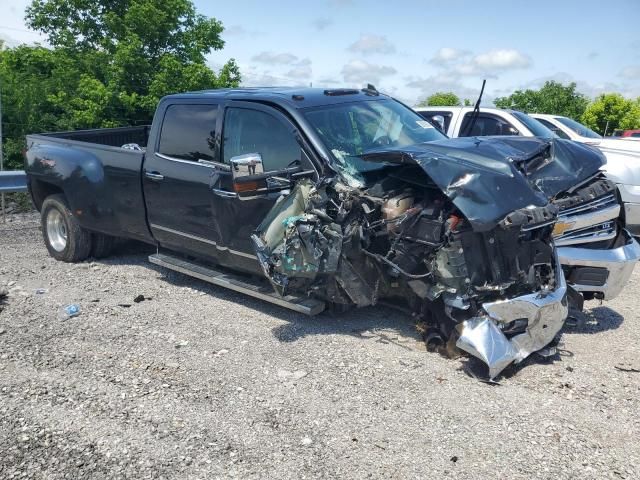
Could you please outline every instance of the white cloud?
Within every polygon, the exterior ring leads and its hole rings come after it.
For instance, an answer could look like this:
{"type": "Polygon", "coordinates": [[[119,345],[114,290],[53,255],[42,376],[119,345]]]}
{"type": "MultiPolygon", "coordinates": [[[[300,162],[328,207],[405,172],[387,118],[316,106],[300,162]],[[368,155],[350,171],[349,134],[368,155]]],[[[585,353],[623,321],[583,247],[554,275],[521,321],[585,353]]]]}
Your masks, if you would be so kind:
{"type": "Polygon", "coordinates": [[[474,65],[483,70],[506,70],[511,69],[526,68],[531,65],[531,58],[515,49],[495,49],[475,56],[472,61],[474,65]]]}
{"type": "Polygon", "coordinates": [[[285,65],[297,63],[299,59],[297,56],[290,53],[276,53],[268,51],[264,51],[252,57],[253,61],[262,63],[271,64],[278,64],[285,65]]]}
{"type": "MultiPolygon", "coordinates": [[[[445,71],[438,74],[427,77],[412,77],[406,78],[406,87],[419,90],[418,99],[423,99],[436,92],[452,92],[458,96],[461,100],[468,99],[474,102],[479,94],[481,86],[479,83],[477,88],[471,88],[460,83],[460,77],[454,73],[449,71],[445,71]]],[[[493,94],[485,91],[482,103],[484,105],[490,104],[493,98],[493,94]]]]}
{"type": "Polygon", "coordinates": [[[232,25],[225,28],[222,35],[224,37],[254,37],[264,35],[264,32],[256,30],[251,30],[244,27],[240,25],[232,25]]]}
{"type": "Polygon", "coordinates": [[[285,76],[295,79],[309,79],[312,75],[312,69],[310,64],[300,64],[287,72],[285,76]]]}
{"type": "Polygon", "coordinates": [[[314,27],[319,31],[325,30],[325,29],[333,24],[333,20],[329,18],[321,17],[316,19],[311,22],[314,27]]]}
{"type": "Polygon", "coordinates": [[[396,73],[395,68],[389,66],[372,64],[362,60],[352,60],[343,66],[341,73],[346,82],[357,83],[378,83],[382,77],[393,75],[396,73]]]}
{"type": "Polygon", "coordinates": [[[377,35],[361,35],[359,39],[348,47],[349,51],[366,55],[375,53],[382,54],[393,54],[396,50],[394,45],[390,43],[386,37],[377,35]]]}
{"type": "Polygon", "coordinates": [[[428,62],[437,65],[445,65],[452,62],[459,60],[469,55],[470,53],[469,51],[448,47],[444,47],[439,49],[433,57],[428,62]]]}
{"type": "Polygon", "coordinates": [[[624,68],[620,71],[619,76],[625,79],[630,80],[634,80],[639,83],[640,79],[640,65],[632,65],[624,68]]]}
{"type": "Polygon", "coordinates": [[[507,71],[511,70],[528,68],[532,63],[530,57],[514,49],[502,49],[492,50],[478,54],[468,59],[469,53],[462,51],[451,49],[441,49],[431,61],[431,63],[435,63],[448,71],[450,75],[469,76],[482,76],[486,78],[498,78],[498,74],[507,71]]]}

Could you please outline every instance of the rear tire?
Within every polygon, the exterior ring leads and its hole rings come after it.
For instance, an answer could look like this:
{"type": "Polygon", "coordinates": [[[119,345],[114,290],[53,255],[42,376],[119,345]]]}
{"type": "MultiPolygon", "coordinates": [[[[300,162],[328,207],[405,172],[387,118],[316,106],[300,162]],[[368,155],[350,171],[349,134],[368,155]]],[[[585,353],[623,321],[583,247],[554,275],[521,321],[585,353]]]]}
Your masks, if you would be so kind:
{"type": "Polygon", "coordinates": [[[115,243],[115,238],[109,235],[98,233],[93,233],[92,236],[92,242],[90,254],[93,258],[99,259],[107,257],[111,252],[115,243]]]}
{"type": "Polygon", "coordinates": [[[44,200],[41,210],[41,224],[45,244],[51,256],[57,260],[67,262],[78,262],[87,258],[91,250],[91,234],[81,226],[69,208],[63,195],[56,194],[48,197],[44,200]]]}

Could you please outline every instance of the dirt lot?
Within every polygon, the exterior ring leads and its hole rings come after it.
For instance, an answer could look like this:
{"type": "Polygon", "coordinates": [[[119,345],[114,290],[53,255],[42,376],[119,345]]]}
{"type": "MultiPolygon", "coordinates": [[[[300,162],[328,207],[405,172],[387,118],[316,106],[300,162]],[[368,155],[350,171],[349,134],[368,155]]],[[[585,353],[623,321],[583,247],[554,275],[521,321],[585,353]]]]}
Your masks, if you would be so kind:
{"type": "Polygon", "coordinates": [[[589,302],[584,322],[563,332],[563,354],[550,364],[530,362],[493,386],[479,382],[465,373],[466,360],[448,360],[426,352],[412,323],[400,314],[383,308],[369,308],[338,316],[307,317],[147,264],[148,247],[127,244],[109,259],[72,265],[57,262],[47,256],[35,215],[10,216],[10,223],[0,225],[0,286],[11,291],[0,315],[0,479],[15,478],[453,478],[468,479],[489,478],[640,478],[640,373],[620,369],[640,369],[640,323],[638,319],[640,273],[635,274],[621,297],[609,303],[589,302]],[[60,317],[61,306],[77,302],[82,314],[69,320],[60,317]],[[148,299],[133,302],[139,294],[148,299]]]}

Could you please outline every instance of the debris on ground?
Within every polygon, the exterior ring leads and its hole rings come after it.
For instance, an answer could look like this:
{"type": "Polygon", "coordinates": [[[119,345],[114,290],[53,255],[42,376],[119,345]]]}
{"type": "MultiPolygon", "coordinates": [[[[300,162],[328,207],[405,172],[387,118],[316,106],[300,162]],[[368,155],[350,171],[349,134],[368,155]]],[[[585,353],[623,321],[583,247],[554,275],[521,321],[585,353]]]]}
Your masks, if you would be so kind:
{"type": "Polygon", "coordinates": [[[81,312],[80,307],[79,305],[75,304],[69,304],[62,309],[63,319],[73,318],[74,317],[79,316],[81,312]]]}

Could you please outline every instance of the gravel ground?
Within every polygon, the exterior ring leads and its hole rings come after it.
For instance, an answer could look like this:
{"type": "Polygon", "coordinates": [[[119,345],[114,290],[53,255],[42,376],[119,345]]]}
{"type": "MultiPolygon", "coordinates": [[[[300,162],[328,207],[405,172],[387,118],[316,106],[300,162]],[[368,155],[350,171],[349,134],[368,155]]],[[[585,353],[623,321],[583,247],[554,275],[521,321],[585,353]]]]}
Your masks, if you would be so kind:
{"type": "Polygon", "coordinates": [[[370,308],[335,316],[325,314],[313,319],[147,264],[148,246],[125,245],[107,260],[74,264],[59,263],[48,257],[35,214],[10,216],[7,224],[0,223],[0,287],[10,291],[0,314],[0,478],[292,478],[473,478],[640,478],[640,372],[640,324],[638,320],[640,273],[635,273],[624,294],[610,303],[588,302],[585,318],[575,327],[564,329],[562,354],[550,363],[527,362],[492,386],[468,376],[468,359],[448,360],[426,351],[413,325],[404,315],[382,308],[370,308]],[[59,313],[68,303],[80,304],[81,315],[66,320],[59,313]]]}

